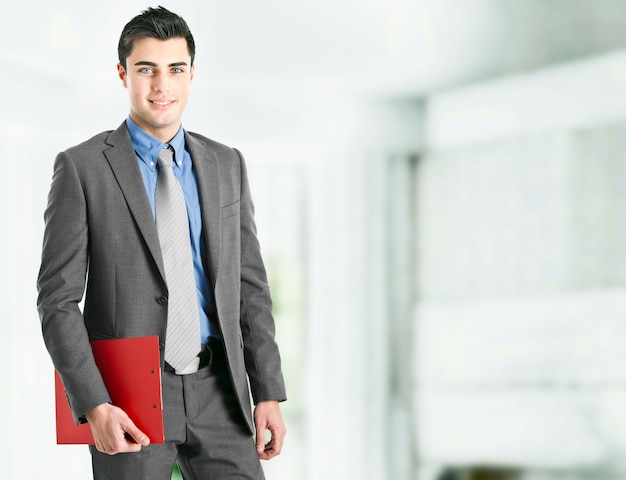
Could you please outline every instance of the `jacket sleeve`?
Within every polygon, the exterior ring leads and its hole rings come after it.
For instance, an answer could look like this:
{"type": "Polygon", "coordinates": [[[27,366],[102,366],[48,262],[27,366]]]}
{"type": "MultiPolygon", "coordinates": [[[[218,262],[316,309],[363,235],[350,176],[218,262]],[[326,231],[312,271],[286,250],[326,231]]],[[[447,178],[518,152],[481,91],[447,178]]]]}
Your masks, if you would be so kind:
{"type": "Polygon", "coordinates": [[[241,301],[240,324],[243,338],[245,362],[254,404],[266,400],[286,401],[284,381],[281,369],[281,360],[275,338],[275,326],[272,314],[272,304],[267,277],[260,250],[254,218],[254,206],[252,201],[245,163],[241,153],[237,151],[241,165],[241,190],[240,194],[241,230],[241,301]]]}
{"type": "Polygon", "coordinates": [[[89,222],[85,197],[75,164],[67,153],[60,153],[56,158],[46,211],[41,264],[37,281],[38,295],[37,303],[44,341],[54,365],[62,379],[75,421],[84,421],[82,416],[92,408],[102,403],[111,401],[94,360],[80,307],[85,287],[88,264],[89,222]]]}

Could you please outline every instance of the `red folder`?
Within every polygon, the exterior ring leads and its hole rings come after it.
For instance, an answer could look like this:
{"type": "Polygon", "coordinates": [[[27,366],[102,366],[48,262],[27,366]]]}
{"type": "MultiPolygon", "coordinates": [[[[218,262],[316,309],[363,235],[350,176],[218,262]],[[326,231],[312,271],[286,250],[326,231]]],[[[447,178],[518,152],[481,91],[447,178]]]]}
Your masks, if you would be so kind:
{"type": "MultiPolygon", "coordinates": [[[[139,429],[145,433],[153,444],[164,444],[160,361],[158,340],[157,336],[95,341],[91,342],[94,357],[113,404],[123,409],[139,429]]],[[[57,444],[95,444],[88,424],[75,425],[59,373],[55,371],[56,422],[57,430],[57,444]]]]}

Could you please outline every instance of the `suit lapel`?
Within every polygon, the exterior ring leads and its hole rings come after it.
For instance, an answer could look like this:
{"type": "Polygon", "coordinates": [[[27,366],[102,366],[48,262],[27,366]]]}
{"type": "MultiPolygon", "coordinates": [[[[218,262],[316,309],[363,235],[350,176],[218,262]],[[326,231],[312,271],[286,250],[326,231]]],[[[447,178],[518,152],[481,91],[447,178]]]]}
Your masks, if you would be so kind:
{"type": "Polygon", "coordinates": [[[206,144],[195,138],[185,132],[186,143],[191,155],[194,169],[196,173],[200,199],[204,240],[207,247],[209,268],[211,273],[211,281],[214,288],[219,264],[221,229],[221,209],[219,179],[219,167],[216,154],[208,148],[206,144]]]}
{"type": "Polygon", "coordinates": [[[165,278],[162,256],[156,226],[143,181],[136,159],[134,149],[124,122],[118,129],[112,132],[106,142],[111,146],[104,153],[126,200],[126,202],[163,278],[165,278]]]}

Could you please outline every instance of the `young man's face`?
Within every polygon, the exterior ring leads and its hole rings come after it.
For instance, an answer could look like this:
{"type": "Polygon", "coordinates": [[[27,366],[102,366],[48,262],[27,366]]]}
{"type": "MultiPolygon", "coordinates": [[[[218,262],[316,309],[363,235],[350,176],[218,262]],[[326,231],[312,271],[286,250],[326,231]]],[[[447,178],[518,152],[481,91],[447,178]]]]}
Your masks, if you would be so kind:
{"type": "Polygon", "coordinates": [[[171,140],[180,127],[182,115],[186,105],[194,70],[185,38],[174,38],[163,41],[155,38],[143,38],[135,41],[130,55],[126,60],[126,70],[118,63],[118,72],[123,84],[129,91],[131,117],[142,129],[164,142],[171,140]]]}

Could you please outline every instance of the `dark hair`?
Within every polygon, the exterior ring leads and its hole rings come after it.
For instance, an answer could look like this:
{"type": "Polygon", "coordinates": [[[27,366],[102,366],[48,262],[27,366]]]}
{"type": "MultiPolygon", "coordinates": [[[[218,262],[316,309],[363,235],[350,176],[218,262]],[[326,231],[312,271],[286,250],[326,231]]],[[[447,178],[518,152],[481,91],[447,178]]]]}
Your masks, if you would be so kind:
{"type": "Polygon", "coordinates": [[[188,51],[191,57],[191,63],[193,66],[195,55],[195,42],[188,26],[184,19],[178,15],[171,12],[163,7],[159,6],[158,8],[148,8],[135,17],[126,24],[121,34],[118,45],[118,55],[120,64],[126,69],[126,60],[131,53],[135,40],[146,38],[154,38],[162,40],[167,40],[173,38],[182,38],[186,39],[188,51]]]}

